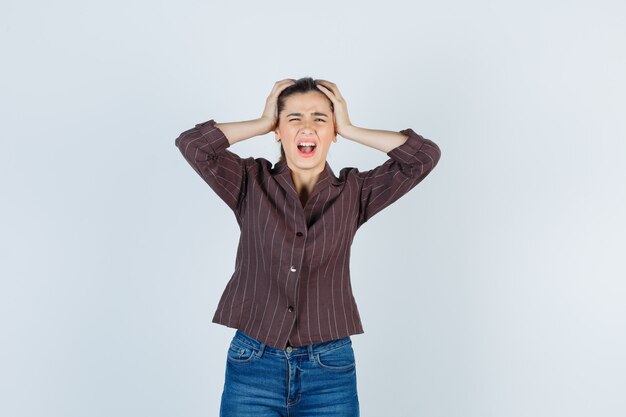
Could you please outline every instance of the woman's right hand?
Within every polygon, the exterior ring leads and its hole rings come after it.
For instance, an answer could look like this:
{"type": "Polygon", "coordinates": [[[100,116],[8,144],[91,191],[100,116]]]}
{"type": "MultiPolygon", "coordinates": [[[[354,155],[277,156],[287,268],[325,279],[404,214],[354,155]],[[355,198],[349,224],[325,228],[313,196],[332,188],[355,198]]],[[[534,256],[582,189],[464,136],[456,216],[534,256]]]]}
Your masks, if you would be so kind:
{"type": "Polygon", "coordinates": [[[270,127],[268,131],[269,132],[273,131],[276,127],[278,119],[277,108],[277,99],[280,93],[286,88],[294,84],[296,80],[292,79],[284,79],[275,83],[273,88],[270,94],[267,98],[265,108],[261,117],[263,119],[267,121],[270,127]]]}

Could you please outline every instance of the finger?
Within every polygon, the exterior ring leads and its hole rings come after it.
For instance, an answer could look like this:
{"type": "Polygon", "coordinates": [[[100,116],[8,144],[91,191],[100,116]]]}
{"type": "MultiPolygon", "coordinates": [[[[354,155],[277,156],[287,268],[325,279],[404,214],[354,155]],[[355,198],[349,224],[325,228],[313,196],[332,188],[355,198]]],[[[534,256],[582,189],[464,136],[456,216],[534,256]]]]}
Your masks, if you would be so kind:
{"type": "Polygon", "coordinates": [[[295,81],[288,81],[278,86],[277,92],[279,92],[287,88],[295,83],[295,81]]]}
{"type": "Polygon", "coordinates": [[[337,84],[331,82],[326,80],[315,80],[316,82],[333,91],[338,90],[337,85],[337,84]]]}
{"type": "Polygon", "coordinates": [[[319,89],[329,97],[334,104],[337,104],[338,100],[342,98],[339,92],[338,91],[334,91],[325,86],[319,85],[319,89]]]}
{"type": "Polygon", "coordinates": [[[327,87],[320,84],[317,85],[317,86],[321,91],[328,92],[332,94],[332,91],[327,87]]]}
{"type": "Polygon", "coordinates": [[[274,88],[279,88],[290,85],[296,82],[294,81],[296,80],[288,79],[284,79],[286,80],[282,80],[275,83],[274,88]]]}
{"type": "Polygon", "coordinates": [[[337,87],[336,84],[332,83],[325,80],[315,80],[318,81],[323,81],[319,85],[326,88],[330,91],[338,98],[342,98],[342,96],[337,87]]]}
{"type": "Polygon", "coordinates": [[[317,85],[318,89],[322,92],[334,103],[336,99],[336,98],[332,91],[331,91],[327,88],[321,85],[317,85]]]}
{"type": "Polygon", "coordinates": [[[283,90],[296,82],[295,81],[294,79],[283,79],[285,80],[277,81],[275,84],[270,95],[273,96],[278,96],[282,90],[283,90]]]}
{"type": "Polygon", "coordinates": [[[276,96],[280,95],[281,92],[286,89],[293,85],[295,83],[290,83],[282,86],[281,87],[276,93],[276,96]]]}

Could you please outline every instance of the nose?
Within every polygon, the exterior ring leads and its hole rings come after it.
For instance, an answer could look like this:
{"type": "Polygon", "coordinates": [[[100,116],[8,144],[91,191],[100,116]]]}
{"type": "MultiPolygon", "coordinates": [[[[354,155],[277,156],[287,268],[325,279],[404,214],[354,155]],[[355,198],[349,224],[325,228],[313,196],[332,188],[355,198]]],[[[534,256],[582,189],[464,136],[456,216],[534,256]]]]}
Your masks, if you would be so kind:
{"type": "Polygon", "coordinates": [[[314,130],[312,127],[313,123],[308,121],[306,121],[303,123],[302,132],[304,134],[310,134],[314,132],[314,130]]]}
{"type": "Polygon", "coordinates": [[[313,136],[313,132],[312,129],[308,128],[304,128],[301,130],[301,134],[300,136],[308,137],[309,136],[313,136]]]}

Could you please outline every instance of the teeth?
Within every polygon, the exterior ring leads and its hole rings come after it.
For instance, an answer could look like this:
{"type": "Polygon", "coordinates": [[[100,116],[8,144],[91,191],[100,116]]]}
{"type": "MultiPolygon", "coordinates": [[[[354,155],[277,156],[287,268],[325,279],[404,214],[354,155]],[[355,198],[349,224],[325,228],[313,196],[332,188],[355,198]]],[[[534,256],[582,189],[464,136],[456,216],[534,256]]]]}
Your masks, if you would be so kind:
{"type": "Polygon", "coordinates": [[[315,143],[309,142],[303,142],[299,144],[297,145],[299,146],[316,146],[315,143]]]}

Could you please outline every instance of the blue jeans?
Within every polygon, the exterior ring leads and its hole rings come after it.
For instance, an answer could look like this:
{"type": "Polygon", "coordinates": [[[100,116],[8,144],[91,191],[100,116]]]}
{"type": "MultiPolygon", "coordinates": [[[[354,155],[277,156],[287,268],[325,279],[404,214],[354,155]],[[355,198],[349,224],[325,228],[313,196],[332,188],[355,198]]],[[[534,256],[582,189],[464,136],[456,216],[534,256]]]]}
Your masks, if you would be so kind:
{"type": "Polygon", "coordinates": [[[297,417],[314,416],[359,417],[359,404],[357,391],[355,358],[350,337],[299,347],[288,347],[284,350],[268,346],[237,329],[228,349],[224,388],[221,399],[220,417],[267,417],[272,416],[297,417]]]}

